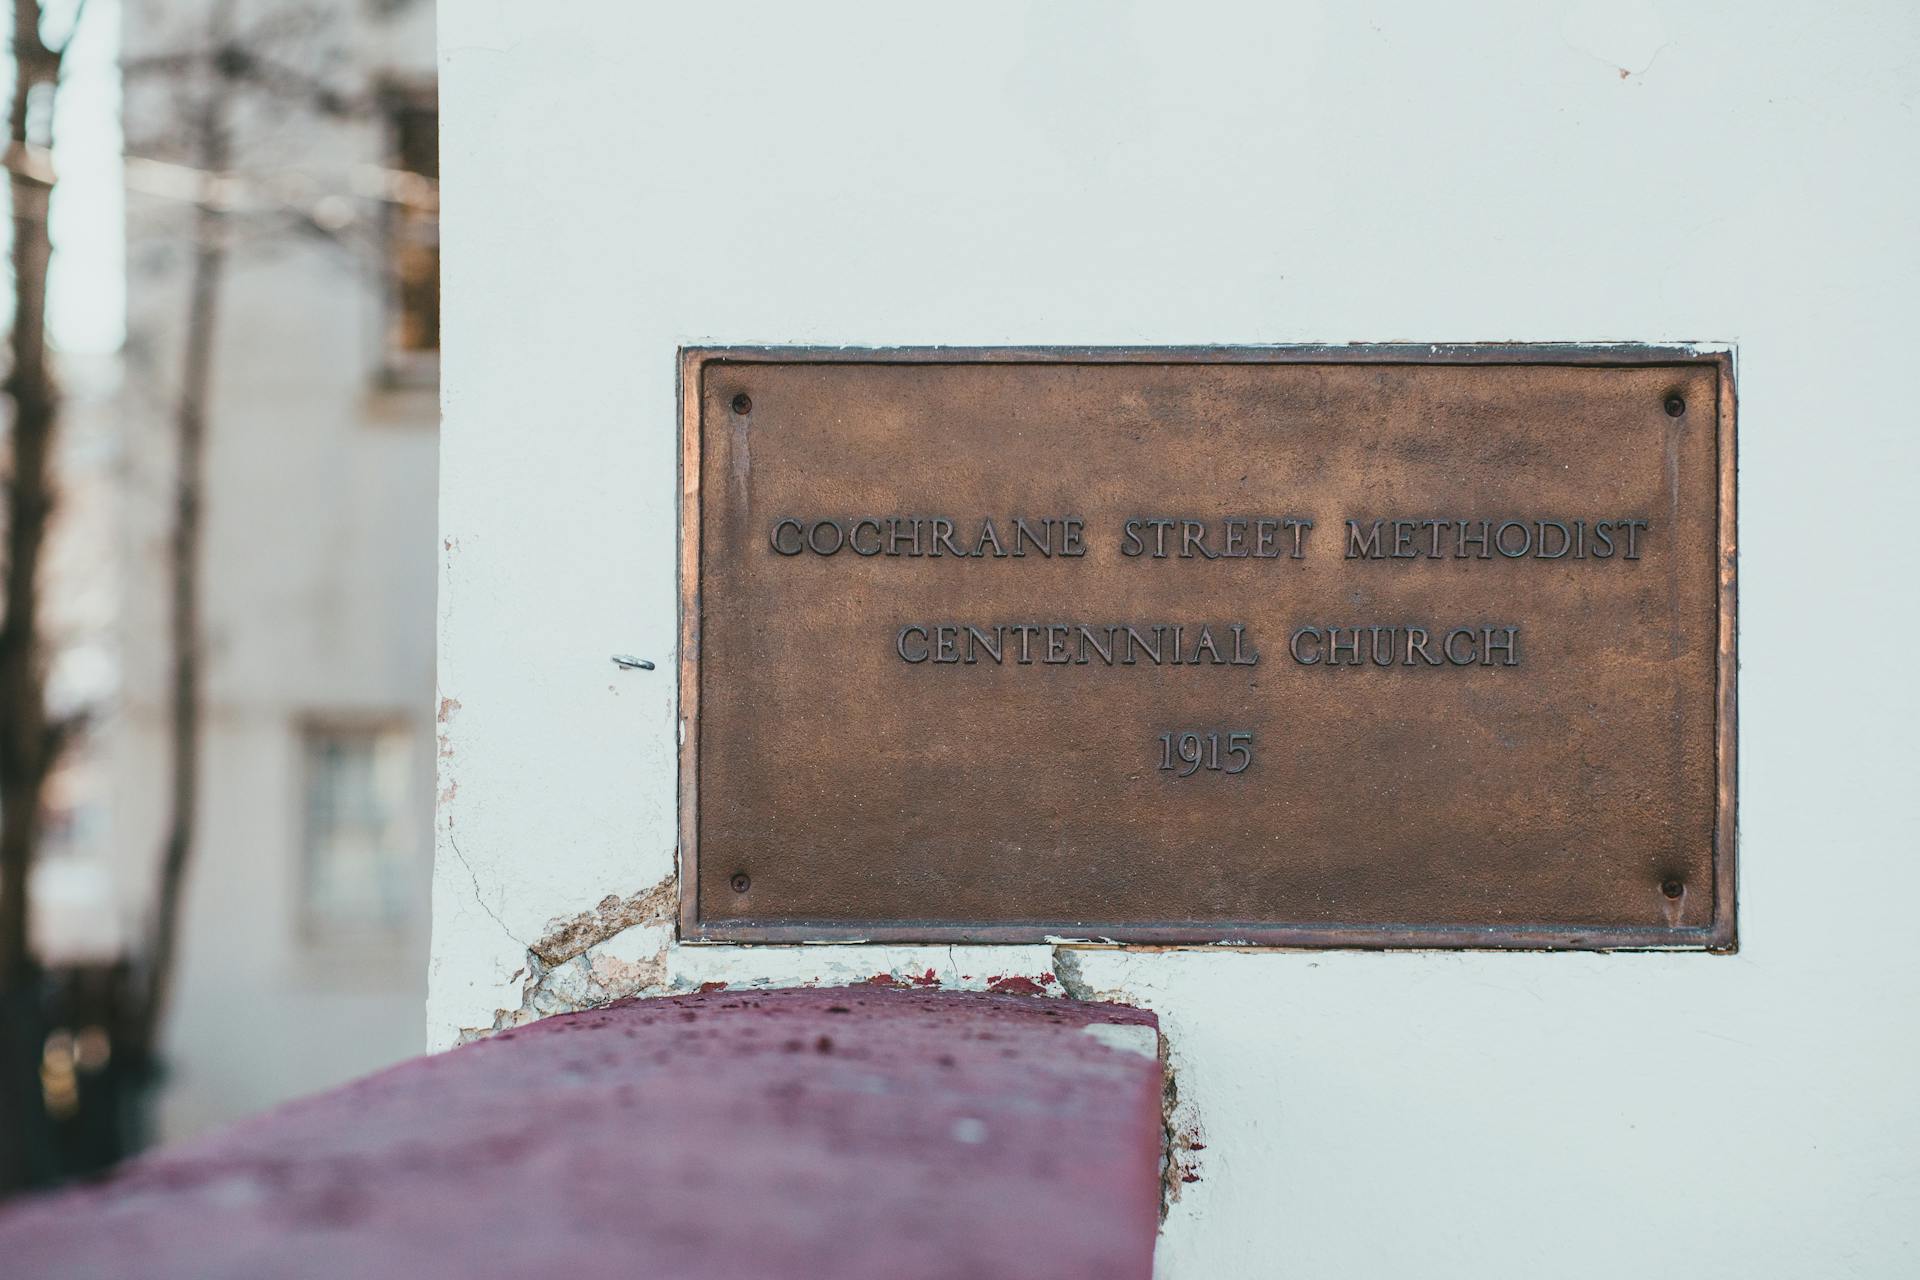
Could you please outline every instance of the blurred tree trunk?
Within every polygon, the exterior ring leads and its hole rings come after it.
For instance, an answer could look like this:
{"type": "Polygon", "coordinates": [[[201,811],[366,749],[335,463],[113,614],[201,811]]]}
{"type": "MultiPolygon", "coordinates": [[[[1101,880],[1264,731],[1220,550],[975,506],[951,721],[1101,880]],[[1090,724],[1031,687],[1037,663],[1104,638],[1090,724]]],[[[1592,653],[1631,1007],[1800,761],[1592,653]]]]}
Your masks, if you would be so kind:
{"type": "Polygon", "coordinates": [[[49,360],[45,319],[51,245],[47,220],[54,179],[49,161],[54,97],[66,44],[52,48],[41,37],[42,8],[36,0],[14,0],[11,39],[14,69],[6,159],[12,200],[14,293],[5,392],[11,403],[11,447],[6,477],[4,615],[0,620],[0,1192],[24,1185],[39,1174],[36,1152],[44,1154],[46,1117],[40,1101],[38,1069],[43,1031],[36,988],[37,968],[29,936],[28,884],[39,837],[43,787],[59,753],[61,732],[47,719],[46,662],[40,638],[39,568],[56,490],[51,468],[60,403],[49,360]]]}
{"type": "MultiPolygon", "coordinates": [[[[216,185],[230,162],[225,86],[218,76],[191,123],[193,163],[207,184],[194,210],[189,291],[183,325],[182,377],[173,415],[176,450],[173,523],[168,552],[170,681],[169,700],[169,821],[164,838],[155,913],[144,972],[145,988],[137,1016],[134,1047],[150,1063],[157,1057],[159,1032],[171,988],[184,890],[197,830],[201,710],[201,555],[206,433],[220,290],[226,267],[225,219],[216,185]]],[[[216,50],[225,49],[227,5],[216,9],[216,50]]]]}

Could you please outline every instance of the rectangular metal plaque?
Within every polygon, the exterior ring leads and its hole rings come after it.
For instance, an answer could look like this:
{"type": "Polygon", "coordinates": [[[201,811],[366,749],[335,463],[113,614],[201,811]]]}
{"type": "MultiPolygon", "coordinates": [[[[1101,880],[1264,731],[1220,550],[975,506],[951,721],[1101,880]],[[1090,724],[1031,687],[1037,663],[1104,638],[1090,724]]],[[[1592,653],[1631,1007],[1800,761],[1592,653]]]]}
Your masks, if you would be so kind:
{"type": "Polygon", "coordinates": [[[682,935],[713,940],[873,939],[1601,948],[1734,945],[1734,411],[1730,356],[1686,347],[1416,347],[1302,349],[694,350],[682,353],[682,935]]]}

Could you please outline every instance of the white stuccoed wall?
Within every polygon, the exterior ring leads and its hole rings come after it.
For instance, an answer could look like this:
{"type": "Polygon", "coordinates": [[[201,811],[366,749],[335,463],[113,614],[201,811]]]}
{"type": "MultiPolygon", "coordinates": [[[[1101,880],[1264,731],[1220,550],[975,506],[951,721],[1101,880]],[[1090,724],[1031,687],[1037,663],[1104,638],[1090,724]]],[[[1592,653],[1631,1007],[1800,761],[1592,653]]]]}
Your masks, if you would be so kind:
{"type": "Polygon", "coordinates": [[[1910,3],[1173,3],[673,5],[452,0],[441,5],[446,235],[441,617],[442,791],[429,1019],[431,1044],[609,990],[856,977],[909,967],[984,976],[1077,968],[1086,985],[1160,1010],[1180,1079],[1183,1126],[1206,1142],[1160,1245],[1165,1276],[1909,1276],[1920,1273],[1920,971],[1914,934],[1920,851],[1909,817],[1915,704],[1910,482],[1920,470],[1910,377],[1918,337],[1920,12],[1910,3]],[[529,998],[527,947],[561,918],[659,886],[675,865],[675,348],[683,343],[1170,343],[1479,339],[1729,340],[1738,346],[1741,401],[1741,954],[1276,954],[674,947],[652,922],[617,935],[529,998]],[[656,672],[617,672],[613,652],[652,657],[656,672]]]}

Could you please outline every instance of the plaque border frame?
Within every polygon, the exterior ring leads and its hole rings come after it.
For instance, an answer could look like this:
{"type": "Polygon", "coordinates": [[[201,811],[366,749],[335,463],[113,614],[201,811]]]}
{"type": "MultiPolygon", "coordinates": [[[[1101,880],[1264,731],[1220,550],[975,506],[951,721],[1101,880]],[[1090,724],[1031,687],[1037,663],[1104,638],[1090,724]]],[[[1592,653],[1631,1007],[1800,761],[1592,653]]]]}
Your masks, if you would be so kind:
{"type": "Polygon", "coordinates": [[[1066,944],[1193,948],[1352,950],[1681,950],[1731,954],[1737,951],[1737,536],[1736,345],[1729,343],[1467,342],[1424,343],[1126,346],[1019,345],[959,346],[689,345],[677,350],[678,449],[676,722],[679,732],[676,778],[678,937],[682,943],[1066,944]],[[1109,363],[1124,364],[1311,363],[1627,367],[1703,364],[1716,370],[1718,601],[1715,709],[1716,802],[1713,837],[1713,910],[1708,925],[1687,927],[1516,925],[1501,926],[1158,921],[1121,924],[1024,922],[986,924],[705,921],[699,916],[698,815],[701,478],[701,387],[709,365],[794,363],[999,364],[1109,363]]]}

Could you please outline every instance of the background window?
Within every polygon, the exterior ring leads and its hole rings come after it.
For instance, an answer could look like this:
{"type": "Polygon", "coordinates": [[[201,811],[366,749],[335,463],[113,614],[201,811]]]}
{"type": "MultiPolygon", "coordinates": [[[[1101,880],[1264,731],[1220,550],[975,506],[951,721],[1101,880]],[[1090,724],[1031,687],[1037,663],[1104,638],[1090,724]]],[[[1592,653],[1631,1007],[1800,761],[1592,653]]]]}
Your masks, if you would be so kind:
{"type": "Polygon", "coordinates": [[[390,729],[311,727],[305,732],[305,801],[302,923],[314,937],[396,930],[406,922],[410,911],[410,873],[415,858],[407,812],[411,764],[407,733],[390,729]]]}
{"type": "Polygon", "coordinates": [[[439,337],[438,113],[436,96],[431,89],[389,92],[386,97],[389,175],[386,250],[389,303],[387,348],[389,373],[403,380],[430,378],[436,372],[439,337]]]}

